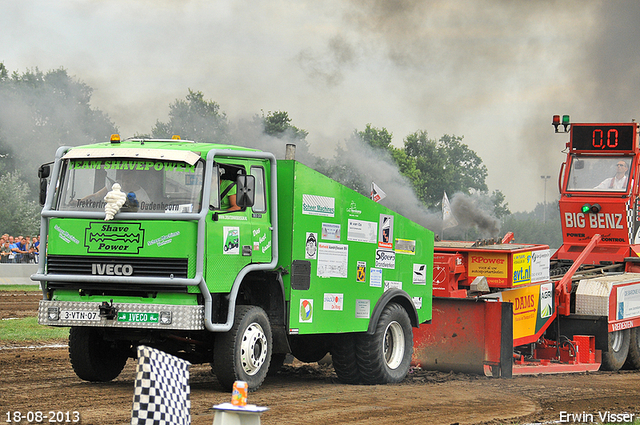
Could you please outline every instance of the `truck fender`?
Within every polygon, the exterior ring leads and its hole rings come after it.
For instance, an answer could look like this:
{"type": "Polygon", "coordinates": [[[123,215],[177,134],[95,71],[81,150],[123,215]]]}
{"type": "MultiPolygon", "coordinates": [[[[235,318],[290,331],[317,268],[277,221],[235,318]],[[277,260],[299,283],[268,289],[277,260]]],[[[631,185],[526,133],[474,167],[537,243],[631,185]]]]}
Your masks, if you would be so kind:
{"type": "Polygon", "coordinates": [[[381,314],[387,304],[393,301],[403,306],[407,312],[411,321],[412,327],[419,327],[420,324],[417,311],[411,297],[403,290],[397,288],[393,288],[386,291],[378,300],[374,308],[368,325],[367,334],[374,335],[378,321],[381,314]]]}

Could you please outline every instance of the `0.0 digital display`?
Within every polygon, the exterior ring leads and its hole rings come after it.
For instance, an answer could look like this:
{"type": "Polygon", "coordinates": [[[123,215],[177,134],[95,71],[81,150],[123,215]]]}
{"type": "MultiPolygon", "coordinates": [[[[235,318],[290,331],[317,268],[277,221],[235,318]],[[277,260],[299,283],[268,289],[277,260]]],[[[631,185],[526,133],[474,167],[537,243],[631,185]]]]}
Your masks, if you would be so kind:
{"type": "Polygon", "coordinates": [[[571,129],[572,135],[572,150],[601,151],[629,151],[633,150],[634,137],[636,125],[632,123],[633,124],[604,125],[585,125],[573,124],[571,129]]]}

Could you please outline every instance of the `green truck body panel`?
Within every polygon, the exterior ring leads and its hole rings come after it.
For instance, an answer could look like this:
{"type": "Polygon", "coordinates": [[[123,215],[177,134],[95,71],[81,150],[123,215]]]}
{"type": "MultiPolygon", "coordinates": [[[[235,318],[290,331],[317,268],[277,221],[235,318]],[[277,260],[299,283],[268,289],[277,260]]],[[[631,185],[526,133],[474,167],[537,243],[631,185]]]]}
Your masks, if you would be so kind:
{"type": "Polygon", "coordinates": [[[295,161],[278,161],[279,243],[279,264],[289,272],[283,278],[289,304],[289,332],[303,334],[367,331],[374,307],[385,291],[392,288],[402,289],[412,298],[421,323],[431,319],[431,305],[433,258],[433,233],[383,206],[295,161]]]}

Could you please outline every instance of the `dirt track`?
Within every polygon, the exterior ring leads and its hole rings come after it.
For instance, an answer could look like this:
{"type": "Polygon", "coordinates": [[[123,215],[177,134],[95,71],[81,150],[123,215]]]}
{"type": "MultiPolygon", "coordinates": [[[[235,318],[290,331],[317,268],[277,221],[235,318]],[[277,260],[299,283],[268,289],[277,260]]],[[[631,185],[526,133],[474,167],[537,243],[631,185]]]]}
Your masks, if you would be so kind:
{"type": "MultiPolygon", "coordinates": [[[[352,386],[339,384],[330,366],[295,363],[286,367],[276,376],[268,379],[260,390],[249,395],[249,403],[270,407],[262,416],[263,424],[422,424],[530,423],[560,421],[562,412],[569,414],[592,413],[595,421],[599,421],[598,412],[627,413],[640,417],[640,371],[604,372],[494,379],[462,374],[449,374],[416,370],[401,384],[381,386],[352,386]]],[[[0,421],[6,424],[7,412],[50,411],[79,411],[82,424],[125,424],[130,422],[135,369],[135,360],[130,360],[121,376],[112,382],[104,384],[87,383],[77,378],[70,366],[66,348],[27,348],[0,342],[0,421]]],[[[190,372],[192,424],[212,424],[214,414],[210,409],[212,405],[230,401],[230,394],[221,391],[208,365],[193,365],[190,372]]],[[[0,292],[0,319],[35,315],[39,293],[0,292]]]]}

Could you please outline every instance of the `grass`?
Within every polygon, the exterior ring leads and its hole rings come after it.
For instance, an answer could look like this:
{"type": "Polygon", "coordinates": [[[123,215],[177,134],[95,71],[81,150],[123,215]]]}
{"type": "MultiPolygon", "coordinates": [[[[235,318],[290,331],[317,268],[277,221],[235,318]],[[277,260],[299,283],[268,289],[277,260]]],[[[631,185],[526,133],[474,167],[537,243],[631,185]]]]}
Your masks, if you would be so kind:
{"type": "Polygon", "coordinates": [[[4,320],[0,320],[0,341],[21,343],[30,342],[36,342],[40,343],[55,340],[68,339],[69,328],[45,326],[37,323],[37,318],[31,317],[28,318],[4,320]]]}
{"type": "Polygon", "coordinates": [[[0,291],[41,291],[41,289],[39,285],[25,285],[15,284],[13,285],[0,285],[0,291]]]}

